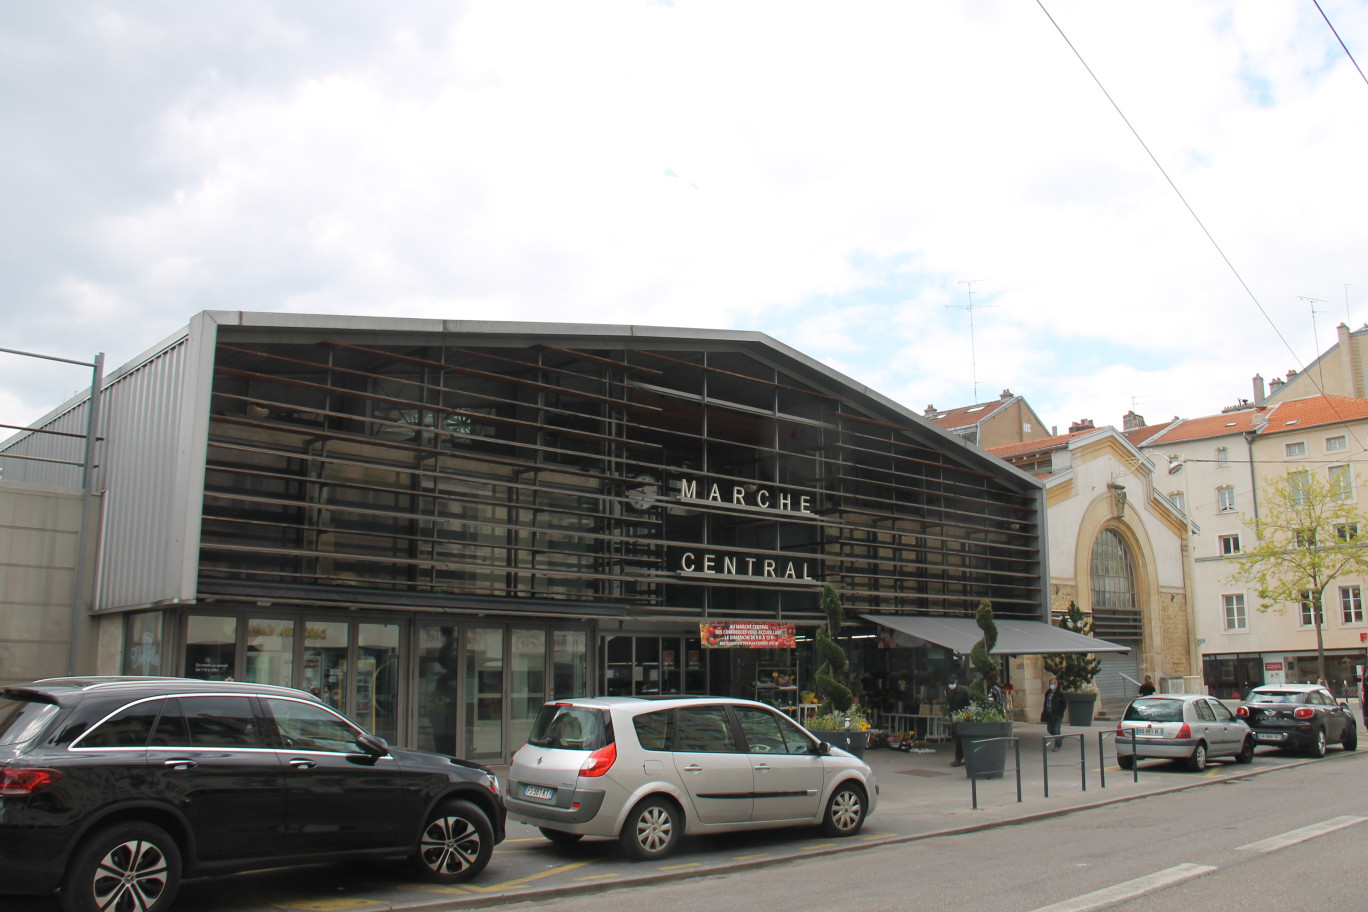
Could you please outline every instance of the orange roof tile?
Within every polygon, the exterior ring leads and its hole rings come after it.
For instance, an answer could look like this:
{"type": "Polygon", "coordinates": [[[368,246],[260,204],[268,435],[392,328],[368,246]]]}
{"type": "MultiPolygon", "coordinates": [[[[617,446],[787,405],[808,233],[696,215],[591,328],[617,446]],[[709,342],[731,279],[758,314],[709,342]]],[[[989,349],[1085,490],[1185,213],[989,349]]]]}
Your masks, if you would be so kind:
{"type": "Polygon", "coordinates": [[[1174,423],[1162,433],[1145,441],[1143,445],[1149,447],[1200,439],[1236,434],[1257,429],[1256,418],[1261,422],[1269,410],[1262,407],[1258,407],[1221,414],[1181,420],[1174,423]]]}
{"type": "Polygon", "coordinates": [[[949,409],[928,420],[948,430],[976,424],[984,418],[989,416],[1006,403],[1000,399],[996,399],[989,402],[949,409]]]}
{"type": "Polygon", "coordinates": [[[1012,457],[1034,452],[1041,452],[1061,448],[1074,438],[1094,433],[1105,428],[1088,428],[1076,432],[1040,438],[1020,443],[1016,443],[987,449],[988,452],[1002,459],[1006,460],[1012,457]]]}
{"type": "Polygon", "coordinates": [[[1326,395],[1303,398],[1276,404],[1269,413],[1268,421],[1261,434],[1297,431],[1312,427],[1338,424],[1343,422],[1368,419],[1368,400],[1334,395],[1326,395]]]}

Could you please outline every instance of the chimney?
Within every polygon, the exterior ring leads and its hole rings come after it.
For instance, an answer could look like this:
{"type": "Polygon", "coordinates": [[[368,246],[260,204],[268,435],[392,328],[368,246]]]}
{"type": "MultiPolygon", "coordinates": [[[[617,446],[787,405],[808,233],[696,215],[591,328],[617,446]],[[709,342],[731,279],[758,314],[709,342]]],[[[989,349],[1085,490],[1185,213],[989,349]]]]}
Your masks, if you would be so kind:
{"type": "Polygon", "coordinates": [[[1269,395],[1276,393],[1284,384],[1285,386],[1283,379],[1276,377],[1269,381],[1269,395]]]}
{"type": "Polygon", "coordinates": [[[1145,427],[1146,425],[1144,418],[1132,410],[1123,416],[1123,431],[1129,431],[1145,427]]]}
{"type": "Polygon", "coordinates": [[[937,410],[933,404],[928,404],[924,412],[924,417],[929,418],[933,418],[937,417],[937,410]]]}
{"type": "Polygon", "coordinates": [[[1253,378],[1254,405],[1261,405],[1265,398],[1265,393],[1264,380],[1260,374],[1256,374],[1253,378]]]}
{"type": "Polygon", "coordinates": [[[1000,400],[1005,401],[1011,400],[1014,396],[1010,390],[1011,389],[1004,389],[1000,395],[1000,400]]]}
{"type": "Polygon", "coordinates": [[[1081,419],[1070,425],[1069,433],[1074,433],[1086,430],[1094,429],[1094,422],[1090,419],[1081,419]]]}

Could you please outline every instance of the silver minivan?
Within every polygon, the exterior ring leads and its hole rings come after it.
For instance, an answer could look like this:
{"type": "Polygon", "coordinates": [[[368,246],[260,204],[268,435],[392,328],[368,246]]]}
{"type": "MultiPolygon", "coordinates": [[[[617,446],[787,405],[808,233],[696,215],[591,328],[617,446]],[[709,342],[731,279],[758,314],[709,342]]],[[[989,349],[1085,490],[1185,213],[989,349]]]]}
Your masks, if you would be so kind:
{"type": "Polygon", "coordinates": [[[552,842],[572,842],[584,836],[615,837],[627,855],[640,860],[661,859],[675,850],[682,835],[813,824],[831,836],[854,836],[877,804],[878,787],[871,769],[863,760],[819,740],[774,707],[747,700],[704,697],[673,698],[605,697],[550,701],[539,711],[527,743],[516,752],[509,772],[505,798],[510,818],[536,826],[552,842]]]}

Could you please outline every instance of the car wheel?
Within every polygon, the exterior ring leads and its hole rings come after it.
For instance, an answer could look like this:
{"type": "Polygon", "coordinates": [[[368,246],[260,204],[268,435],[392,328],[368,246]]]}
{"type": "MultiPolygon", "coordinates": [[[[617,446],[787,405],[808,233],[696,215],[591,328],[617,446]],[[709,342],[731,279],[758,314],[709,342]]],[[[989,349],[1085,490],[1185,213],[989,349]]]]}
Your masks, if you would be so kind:
{"type": "Polygon", "coordinates": [[[1135,761],[1135,757],[1132,755],[1118,755],[1117,760],[1118,766],[1123,770],[1130,770],[1134,767],[1135,761]]]}
{"type": "Polygon", "coordinates": [[[1355,751],[1357,748],[1357,730],[1355,725],[1351,723],[1348,727],[1342,743],[1344,750],[1349,751],[1355,751]]]}
{"type": "Polygon", "coordinates": [[[493,850],[493,831],[486,814],[473,804],[463,800],[453,800],[440,805],[429,816],[420,835],[418,853],[413,857],[414,866],[422,877],[430,881],[442,883],[453,883],[466,881],[478,875],[487,865],[493,850]]]}
{"type": "Polygon", "coordinates": [[[837,787],[829,798],[821,827],[824,834],[833,837],[842,837],[855,835],[861,829],[866,815],[866,797],[862,789],[854,783],[846,782],[837,787]]]}
{"type": "Polygon", "coordinates": [[[1315,733],[1315,738],[1312,746],[1308,752],[1314,757],[1325,757],[1327,750],[1327,743],[1325,733],[1323,729],[1318,729],[1315,733]]]}
{"type": "Polygon", "coordinates": [[[1253,761],[1255,749],[1255,744],[1252,738],[1246,737],[1239,752],[1235,756],[1236,763],[1247,764],[1253,761]]]}
{"type": "Polygon", "coordinates": [[[658,860],[669,856],[676,848],[683,829],[683,814],[671,800],[661,797],[651,797],[641,801],[632,809],[620,834],[620,845],[625,854],[636,860],[658,860]]]}
{"type": "Polygon", "coordinates": [[[67,912],[121,912],[126,909],[141,912],[163,912],[171,907],[180,884],[182,863],[179,847],[166,831],[149,823],[129,822],[99,830],[84,841],[72,858],[64,877],[60,894],[62,908],[67,912]]]}
{"type": "Polygon", "coordinates": [[[543,827],[539,829],[540,833],[547,839],[555,844],[566,845],[575,843],[582,839],[582,834],[563,831],[543,827]]]}
{"type": "Polygon", "coordinates": [[[1200,741],[1187,761],[1188,770],[1200,772],[1206,769],[1207,765],[1207,745],[1200,741]]]}

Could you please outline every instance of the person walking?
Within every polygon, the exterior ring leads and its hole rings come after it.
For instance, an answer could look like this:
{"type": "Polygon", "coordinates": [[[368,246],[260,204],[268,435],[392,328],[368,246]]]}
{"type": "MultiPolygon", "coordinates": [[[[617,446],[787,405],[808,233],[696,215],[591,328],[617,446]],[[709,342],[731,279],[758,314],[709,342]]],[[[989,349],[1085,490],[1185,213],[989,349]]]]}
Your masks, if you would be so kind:
{"type": "Polygon", "coordinates": [[[1138,696],[1149,696],[1154,694],[1156,690],[1150,675],[1145,675],[1143,683],[1139,686],[1138,696]]]}
{"type": "MultiPolygon", "coordinates": [[[[1041,721],[1046,724],[1048,735],[1057,736],[1061,733],[1062,720],[1067,703],[1055,677],[1051,677],[1048,684],[1048,688],[1044,696],[1041,721]]],[[[1050,745],[1050,750],[1059,751],[1063,742],[1056,736],[1050,745]]]]}
{"type": "MultiPolygon", "coordinates": [[[[956,711],[966,708],[969,703],[969,697],[967,689],[961,686],[957,678],[951,677],[947,697],[947,713],[952,717],[956,711]]],[[[951,735],[954,745],[954,758],[951,765],[956,767],[964,765],[963,744],[952,718],[950,723],[951,735]]]]}

